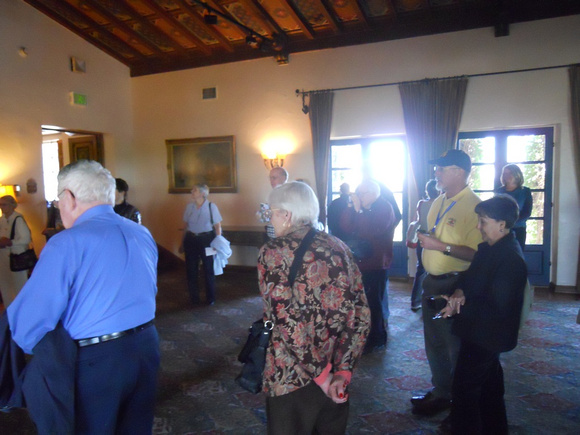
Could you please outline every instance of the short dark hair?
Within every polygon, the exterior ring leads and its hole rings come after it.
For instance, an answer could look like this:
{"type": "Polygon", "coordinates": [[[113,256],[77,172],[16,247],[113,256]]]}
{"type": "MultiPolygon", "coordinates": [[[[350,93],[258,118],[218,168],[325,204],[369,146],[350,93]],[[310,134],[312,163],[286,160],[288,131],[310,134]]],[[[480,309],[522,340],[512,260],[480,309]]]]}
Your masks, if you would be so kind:
{"type": "Polygon", "coordinates": [[[519,217],[519,208],[517,202],[509,195],[505,194],[501,194],[481,202],[475,207],[475,213],[479,215],[488,217],[498,221],[506,221],[506,229],[511,229],[519,217]]]}
{"type": "Polygon", "coordinates": [[[128,192],[129,188],[128,183],[124,180],[120,178],[116,178],[115,180],[116,182],[116,190],[120,192],[128,192]]]}

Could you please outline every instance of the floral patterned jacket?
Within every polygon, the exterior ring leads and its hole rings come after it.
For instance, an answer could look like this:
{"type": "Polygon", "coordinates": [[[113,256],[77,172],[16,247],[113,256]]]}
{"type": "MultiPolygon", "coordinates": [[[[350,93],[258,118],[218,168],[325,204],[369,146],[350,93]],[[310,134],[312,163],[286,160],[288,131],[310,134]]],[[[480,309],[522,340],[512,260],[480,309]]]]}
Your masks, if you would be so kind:
{"type": "Polygon", "coordinates": [[[268,241],[260,250],[258,261],[259,284],[264,304],[264,316],[275,323],[266,359],[263,387],[264,392],[271,396],[278,396],[290,393],[314,381],[320,385],[331,373],[344,375],[349,383],[353,368],[362,352],[369,331],[370,313],[363,287],[361,274],[348,247],[340,240],[323,232],[318,232],[304,255],[302,266],[298,271],[293,288],[289,288],[288,277],[295,251],[310,228],[304,225],[288,235],[268,241]]]}

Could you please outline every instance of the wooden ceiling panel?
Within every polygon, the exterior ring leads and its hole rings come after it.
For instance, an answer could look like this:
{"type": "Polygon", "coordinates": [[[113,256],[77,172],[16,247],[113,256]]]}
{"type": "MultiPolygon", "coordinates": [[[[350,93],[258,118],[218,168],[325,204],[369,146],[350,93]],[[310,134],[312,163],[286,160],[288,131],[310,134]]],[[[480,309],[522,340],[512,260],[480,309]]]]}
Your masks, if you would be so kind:
{"type": "Polygon", "coordinates": [[[128,66],[132,76],[136,76],[266,57],[282,58],[293,53],[478,28],[502,26],[509,36],[509,25],[518,22],[580,14],[580,0],[414,0],[23,0],[57,22],[128,66]],[[211,24],[206,18],[207,14],[217,16],[217,24],[211,24]]]}

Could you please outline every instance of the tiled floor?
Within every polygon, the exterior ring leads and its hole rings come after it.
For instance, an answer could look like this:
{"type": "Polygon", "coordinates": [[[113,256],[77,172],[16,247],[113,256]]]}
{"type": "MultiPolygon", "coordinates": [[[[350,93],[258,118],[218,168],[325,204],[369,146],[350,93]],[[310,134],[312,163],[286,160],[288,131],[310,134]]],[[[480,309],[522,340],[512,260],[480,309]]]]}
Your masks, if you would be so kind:
{"type": "MultiPolygon", "coordinates": [[[[214,307],[189,308],[180,276],[170,273],[160,276],[159,312],[157,324],[163,341],[163,361],[154,432],[158,434],[265,434],[264,396],[245,393],[233,380],[242,366],[235,360],[251,321],[260,316],[261,304],[255,280],[255,272],[230,269],[217,281],[221,296],[214,307]]],[[[536,301],[527,323],[521,332],[519,345],[515,351],[502,355],[506,381],[506,399],[511,434],[580,434],[580,326],[575,323],[580,303],[573,297],[553,297],[536,293],[536,301]]],[[[437,433],[439,422],[445,417],[445,413],[429,418],[412,416],[409,400],[412,393],[430,389],[430,376],[423,345],[421,314],[409,310],[410,284],[394,282],[390,286],[390,304],[389,337],[386,351],[365,356],[356,371],[350,388],[351,408],[348,433],[417,434],[437,433]]]]}

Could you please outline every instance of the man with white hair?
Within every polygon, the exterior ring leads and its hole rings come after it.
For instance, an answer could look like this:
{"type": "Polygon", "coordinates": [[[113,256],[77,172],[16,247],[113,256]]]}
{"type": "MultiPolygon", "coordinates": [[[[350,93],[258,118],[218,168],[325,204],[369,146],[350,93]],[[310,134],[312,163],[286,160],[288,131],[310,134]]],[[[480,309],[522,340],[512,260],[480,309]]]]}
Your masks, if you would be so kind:
{"type": "Polygon", "coordinates": [[[387,270],[391,263],[393,255],[393,235],[392,228],[395,218],[392,206],[385,199],[381,198],[379,185],[368,178],[362,182],[351,197],[353,206],[344,210],[340,222],[341,228],[345,233],[353,235],[353,239],[347,243],[352,250],[362,275],[365,292],[371,312],[371,328],[365,348],[365,353],[386,348],[387,332],[385,327],[383,311],[383,299],[386,295],[386,286],[387,270]]]}
{"type": "MultiPolygon", "coordinates": [[[[115,178],[97,162],[83,160],[63,167],[58,176],[58,194],[60,211],[65,230],[52,237],[43,250],[31,278],[8,309],[9,323],[13,338],[26,353],[37,353],[39,342],[60,324],[77,345],[74,373],[69,374],[74,378],[74,433],[152,433],[157,374],[160,360],[159,339],[153,322],[155,315],[157,248],[152,236],[146,228],[116,214],[113,210],[115,199],[115,178]]],[[[65,433],[63,428],[38,427],[41,433],[56,432],[65,433]]],[[[38,420],[31,411],[31,417],[38,424],[38,420]]]]}

